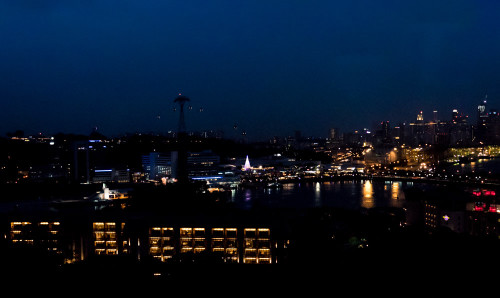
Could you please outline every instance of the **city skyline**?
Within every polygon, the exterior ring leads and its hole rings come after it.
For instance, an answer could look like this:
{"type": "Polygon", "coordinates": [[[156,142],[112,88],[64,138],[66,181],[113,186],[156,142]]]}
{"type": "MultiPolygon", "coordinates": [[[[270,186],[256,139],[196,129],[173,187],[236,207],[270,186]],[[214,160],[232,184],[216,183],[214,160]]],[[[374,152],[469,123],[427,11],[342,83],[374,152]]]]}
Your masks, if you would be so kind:
{"type": "MultiPolygon", "coordinates": [[[[33,136],[49,136],[59,134],[71,134],[90,135],[93,133],[98,133],[106,137],[117,138],[135,133],[142,134],[152,134],[168,136],[176,136],[181,124],[185,131],[192,134],[208,137],[212,137],[217,136],[218,138],[238,140],[246,140],[252,142],[259,142],[272,140],[274,138],[298,137],[307,138],[331,138],[332,129],[338,138],[342,138],[343,134],[350,134],[360,132],[374,132],[380,129],[381,124],[387,123],[389,129],[399,128],[400,125],[411,125],[416,122],[426,123],[433,122],[452,122],[455,116],[465,117],[467,124],[476,129],[479,119],[478,108],[482,105],[484,114],[493,113],[497,111],[496,107],[492,107],[486,96],[478,102],[473,111],[466,111],[455,109],[443,112],[432,109],[416,111],[410,118],[397,121],[390,119],[372,119],[368,125],[354,125],[352,129],[348,130],[339,129],[339,125],[329,127],[324,131],[310,127],[306,132],[314,132],[311,134],[305,134],[303,130],[295,129],[292,128],[280,135],[276,134],[265,134],[258,137],[248,138],[245,130],[238,127],[236,122],[232,128],[226,130],[218,129],[214,129],[207,127],[202,127],[198,130],[190,129],[186,129],[186,123],[179,124],[185,121],[185,116],[181,117],[177,108],[173,108],[174,117],[170,119],[173,124],[167,129],[161,127],[156,130],[147,130],[125,131],[115,134],[107,134],[99,129],[99,127],[92,127],[91,130],[81,132],[56,130],[50,132],[32,129],[25,131],[22,129],[14,129],[3,133],[3,135],[12,136],[16,136],[21,132],[24,137],[33,136]]],[[[187,114],[194,109],[190,104],[186,109],[187,114]]],[[[190,101],[189,98],[179,93],[176,97],[183,97],[190,101]]],[[[203,112],[204,108],[200,108],[198,112],[203,112]]]]}
{"type": "MultiPolygon", "coordinates": [[[[349,1],[314,0],[228,1],[147,1],[127,0],[89,1],[0,1],[0,184],[3,190],[0,202],[0,259],[7,284],[39,284],[51,291],[70,285],[101,285],[116,292],[131,286],[166,293],[171,289],[231,292],[235,286],[243,290],[288,289],[294,284],[340,291],[362,288],[369,292],[421,288],[426,291],[442,288],[448,291],[459,285],[490,285],[500,246],[500,83],[500,0],[349,1]]],[[[97,294],[102,288],[86,287],[97,294]]]]}
{"type": "Polygon", "coordinates": [[[2,47],[0,57],[3,66],[0,71],[1,127],[4,133],[20,129],[30,133],[89,133],[95,127],[105,135],[139,132],[162,132],[176,129],[178,121],[173,102],[179,92],[192,99],[192,110],[186,112],[186,130],[224,130],[229,137],[235,126],[250,139],[261,139],[276,135],[288,135],[299,129],[304,135],[324,136],[332,126],[344,132],[371,126],[380,120],[395,123],[412,120],[420,110],[430,116],[434,109],[444,118],[455,108],[473,117],[478,103],[486,94],[494,107],[500,95],[497,55],[499,48],[497,12],[500,4],[493,1],[474,3],[467,1],[419,1],[418,4],[362,1],[338,3],[328,1],[298,2],[235,3],[222,1],[216,3],[171,1],[167,3],[114,2],[74,3],[50,1],[39,4],[31,2],[0,4],[2,47]]]}

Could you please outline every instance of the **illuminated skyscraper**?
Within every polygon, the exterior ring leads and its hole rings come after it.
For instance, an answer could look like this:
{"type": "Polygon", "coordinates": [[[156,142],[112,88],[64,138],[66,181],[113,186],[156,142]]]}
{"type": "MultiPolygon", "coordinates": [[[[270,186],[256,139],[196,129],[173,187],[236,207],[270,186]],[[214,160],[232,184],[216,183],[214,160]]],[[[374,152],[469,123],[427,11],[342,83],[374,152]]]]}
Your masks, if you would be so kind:
{"type": "Polygon", "coordinates": [[[458,117],[459,117],[458,111],[457,109],[453,109],[452,114],[452,122],[455,123],[458,121],[458,117]]]}
{"type": "Polygon", "coordinates": [[[484,100],[478,105],[477,110],[477,122],[478,126],[483,124],[487,121],[488,115],[486,108],[487,100],[487,95],[486,95],[484,100]]]}
{"type": "Polygon", "coordinates": [[[438,112],[439,111],[435,110],[433,112],[433,122],[436,123],[438,122],[438,112]]]}
{"type": "Polygon", "coordinates": [[[329,136],[330,140],[334,140],[338,139],[338,129],[336,128],[330,128],[329,132],[329,136]]]}
{"type": "Polygon", "coordinates": [[[421,110],[417,115],[417,122],[423,122],[423,113],[421,110]]]}

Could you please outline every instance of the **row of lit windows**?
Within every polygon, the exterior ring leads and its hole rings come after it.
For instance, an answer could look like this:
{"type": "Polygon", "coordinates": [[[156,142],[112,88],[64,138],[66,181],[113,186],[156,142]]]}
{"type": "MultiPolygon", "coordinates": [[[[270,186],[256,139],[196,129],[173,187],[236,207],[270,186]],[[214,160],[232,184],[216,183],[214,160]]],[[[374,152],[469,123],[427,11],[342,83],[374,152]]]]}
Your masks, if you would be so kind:
{"type": "MultiPolygon", "coordinates": [[[[209,249],[213,252],[222,252],[227,260],[239,261],[238,228],[214,228],[210,229],[185,227],[179,229],[178,238],[173,227],[154,227],[150,230],[149,245],[151,255],[164,261],[173,257],[176,252],[176,247],[182,253],[191,252],[198,253],[209,249]]],[[[93,237],[94,253],[99,254],[113,255],[121,253],[128,253],[129,241],[123,239],[123,231],[126,223],[106,222],[93,222],[93,237]]],[[[268,263],[271,259],[271,253],[270,228],[244,228],[243,233],[242,250],[244,263],[268,263]]],[[[12,243],[26,243],[33,244],[34,240],[32,234],[36,227],[37,237],[45,240],[36,240],[46,244],[49,250],[57,250],[57,240],[51,238],[59,233],[60,222],[40,222],[36,225],[30,222],[11,222],[11,237],[12,243]],[[39,236],[41,230],[43,235],[39,236]]]]}
{"type": "Polygon", "coordinates": [[[42,233],[48,235],[55,235],[59,233],[59,228],[60,222],[41,222],[35,225],[30,222],[11,222],[11,228],[10,232],[11,234],[11,238],[14,239],[20,236],[24,236],[36,232],[39,234],[42,233]]]}
{"type": "MultiPolygon", "coordinates": [[[[205,228],[190,228],[184,227],[179,229],[179,249],[180,253],[185,253],[190,252],[197,253],[205,251],[210,248],[212,252],[219,252],[224,254],[225,259],[230,261],[239,262],[238,231],[236,228],[211,228],[211,235],[207,235],[205,228]],[[208,236],[211,236],[208,240],[208,236]]],[[[270,229],[266,228],[245,228],[243,231],[243,263],[272,263],[271,252],[270,229]]],[[[175,253],[174,228],[168,227],[154,227],[150,229],[150,254],[161,261],[165,261],[173,257],[175,253]]]]}
{"type": "MultiPolygon", "coordinates": [[[[93,230],[96,231],[115,231],[117,227],[116,223],[114,222],[94,222],[93,225],[93,230]]],[[[121,225],[120,226],[123,231],[125,224],[126,223],[121,223],[121,225]]]]}
{"type": "MultiPolygon", "coordinates": [[[[266,228],[245,228],[243,232],[245,238],[249,238],[270,239],[270,229],[266,228]]],[[[212,238],[237,238],[238,233],[236,228],[212,228],[210,234],[212,238]]],[[[183,227],[179,229],[179,233],[180,237],[203,238],[207,236],[205,228],[191,228],[183,227]]],[[[154,227],[150,229],[150,237],[175,237],[174,228],[170,227],[154,227]]]]}
{"type": "Polygon", "coordinates": [[[10,239],[13,244],[23,244],[34,245],[35,243],[44,247],[49,251],[55,252],[57,253],[61,252],[60,248],[58,245],[58,240],[53,238],[59,234],[59,230],[60,222],[47,222],[47,221],[35,223],[24,221],[10,222],[10,239]]]}

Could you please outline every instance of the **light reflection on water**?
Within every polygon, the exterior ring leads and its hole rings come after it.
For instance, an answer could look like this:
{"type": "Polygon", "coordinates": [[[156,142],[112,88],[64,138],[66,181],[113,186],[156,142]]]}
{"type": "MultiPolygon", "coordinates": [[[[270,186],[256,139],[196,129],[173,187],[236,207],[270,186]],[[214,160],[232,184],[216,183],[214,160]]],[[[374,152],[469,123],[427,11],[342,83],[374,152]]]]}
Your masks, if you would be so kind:
{"type": "MultiPolygon", "coordinates": [[[[374,206],[373,189],[372,182],[370,181],[364,181],[363,187],[362,200],[361,206],[365,208],[373,208],[374,206]]],[[[384,187],[384,192],[385,190],[385,185],[384,187]]]]}
{"type": "Polygon", "coordinates": [[[447,171],[452,173],[467,174],[478,174],[480,175],[488,173],[498,173],[500,168],[500,158],[496,158],[488,159],[478,159],[477,161],[473,161],[469,163],[464,163],[458,162],[439,169],[438,171],[447,171]]]}
{"type": "Polygon", "coordinates": [[[319,207],[323,206],[356,209],[361,208],[388,207],[403,207],[404,197],[404,189],[413,185],[409,183],[398,181],[375,181],[366,180],[360,181],[319,182],[293,183],[284,184],[282,188],[276,189],[238,189],[234,192],[233,199],[237,206],[245,209],[250,208],[255,204],[278,207],[319,207]]]}
{"type": "Polygon", "coordinates": [[[316,182],[315,185],[315,190],[314,194],[315,198],[315,202],[314,206],[317,207],[321,206],[321,184],[320,182],[316,182]]]}

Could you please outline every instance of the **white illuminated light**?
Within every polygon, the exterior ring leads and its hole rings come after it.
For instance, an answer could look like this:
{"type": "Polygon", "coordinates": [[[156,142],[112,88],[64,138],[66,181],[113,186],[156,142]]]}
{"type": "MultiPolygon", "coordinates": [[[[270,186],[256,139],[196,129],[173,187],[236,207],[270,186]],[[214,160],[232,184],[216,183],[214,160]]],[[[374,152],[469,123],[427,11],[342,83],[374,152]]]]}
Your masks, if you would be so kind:
{"type": "Polygon", "coordinates": [[[245,164],[243,170],[250,170],[251,168],[248,156],[247,154],[245,164]]]}

